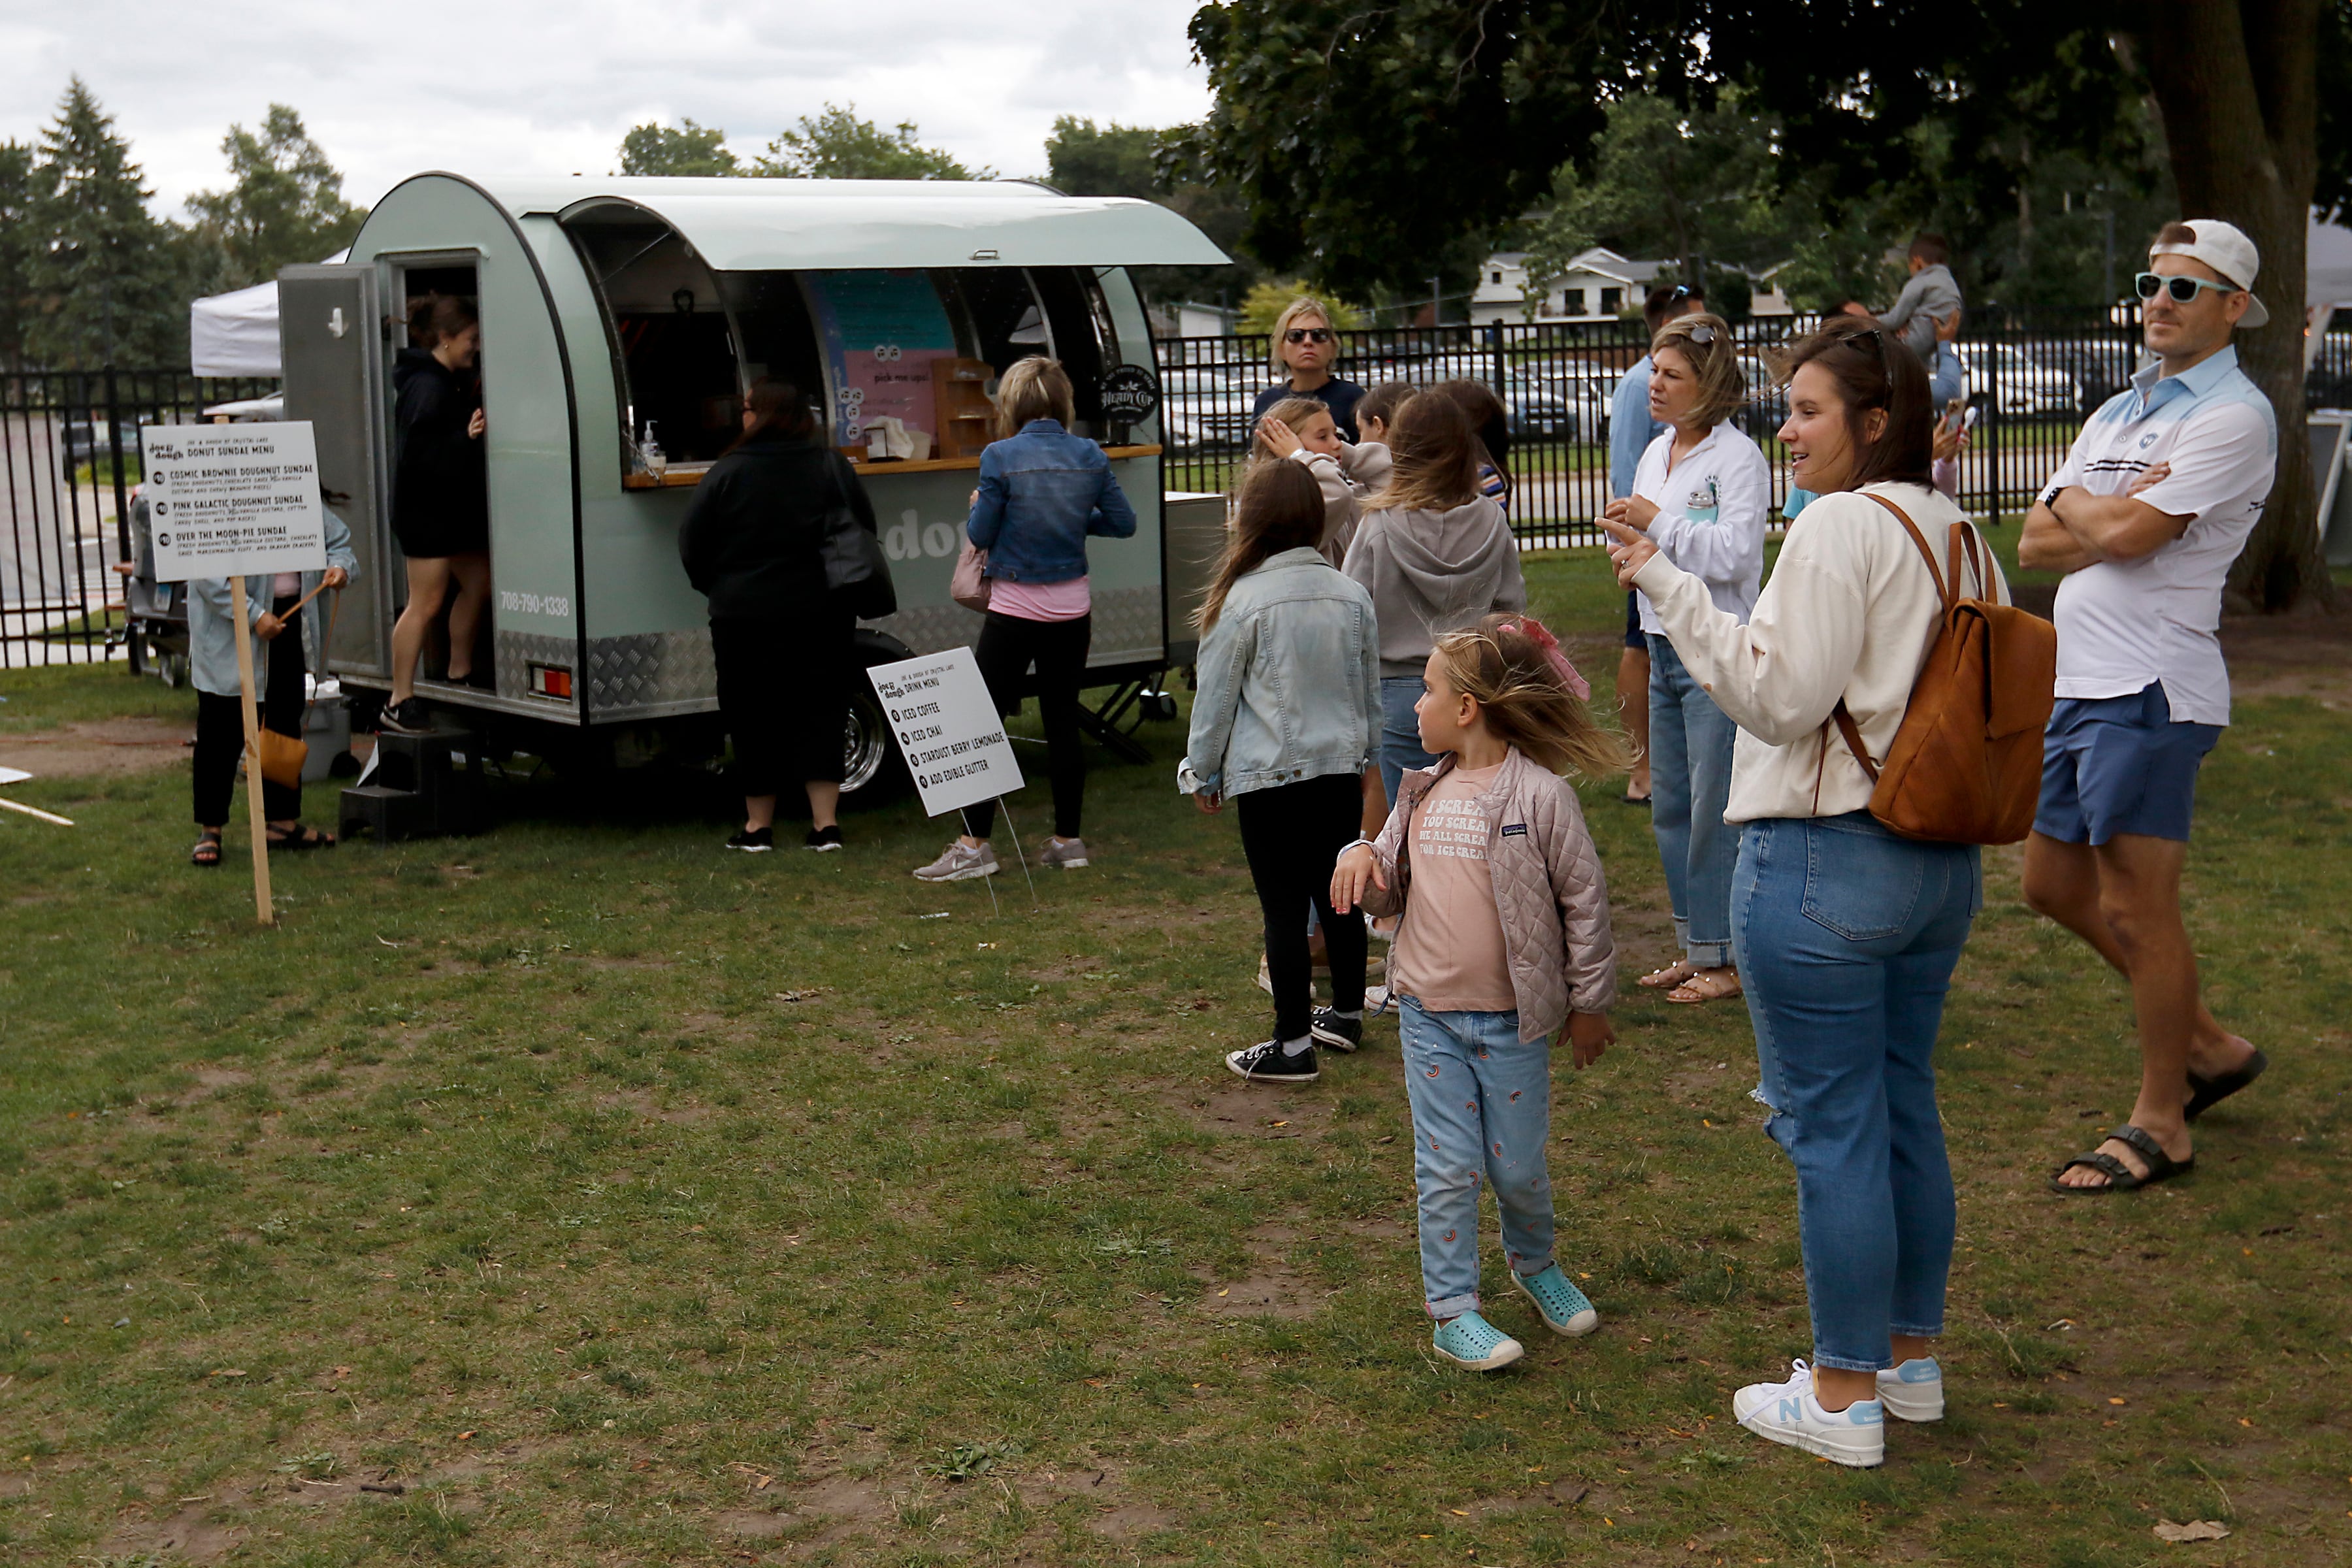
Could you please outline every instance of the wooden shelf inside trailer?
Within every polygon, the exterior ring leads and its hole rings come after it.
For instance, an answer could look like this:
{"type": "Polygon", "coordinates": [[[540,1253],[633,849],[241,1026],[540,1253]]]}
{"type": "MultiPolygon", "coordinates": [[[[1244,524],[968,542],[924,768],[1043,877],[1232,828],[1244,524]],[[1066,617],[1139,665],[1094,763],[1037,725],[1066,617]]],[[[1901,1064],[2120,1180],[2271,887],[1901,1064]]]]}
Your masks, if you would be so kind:
{"type": "MultiPolygon", "coordinates": [[[[852,468],[862,476],[961,470],[976,471],[982,459],[976,457],[874,462],[852,458],[852,468]]],[[[698,486],[710,464],[672,465],[661,477],[635,471],[623,476],[624,488],[632,491],[698,486]]],[[[1114,460],[1162,455],[1162,447],[1157,444],[1104,447],[1106,457],[1114,460]]]]}

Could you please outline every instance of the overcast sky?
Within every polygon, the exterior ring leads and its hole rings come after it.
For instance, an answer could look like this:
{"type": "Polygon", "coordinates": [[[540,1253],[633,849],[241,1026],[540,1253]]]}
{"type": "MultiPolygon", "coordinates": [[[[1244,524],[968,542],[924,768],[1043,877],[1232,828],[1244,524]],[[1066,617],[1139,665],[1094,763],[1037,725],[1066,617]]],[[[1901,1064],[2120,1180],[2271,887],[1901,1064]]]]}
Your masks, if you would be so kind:
{"type": "Polygon", "coordinates": [[[367,205],[402,177],[432,167],[468,173],[609,173],[632,123],[687,117],[727,130],[731,146],[746,155],[830,100],[885,125],[913,120],[924,142],[1011,176],[1045,174],[1044,141],[1057,114],[1157,126],[1198,120],[1208,105],[1203,75],[1192,62],[1184,28],[1199,0],[1129,0],[1112,6],[1030,0],[869,0],[856,4],[488,0],[414,10],[332,0],[190,4],[139,0],[0,0],[0,139],[30,140],[51,116],[70,76],[79,73],[131,142],[163,216],[180,216],[188,194],[226,183],[220,142],[230,122],[257,128],[272,100],[291,104],[344,175],[347,198],[367,205]]]}

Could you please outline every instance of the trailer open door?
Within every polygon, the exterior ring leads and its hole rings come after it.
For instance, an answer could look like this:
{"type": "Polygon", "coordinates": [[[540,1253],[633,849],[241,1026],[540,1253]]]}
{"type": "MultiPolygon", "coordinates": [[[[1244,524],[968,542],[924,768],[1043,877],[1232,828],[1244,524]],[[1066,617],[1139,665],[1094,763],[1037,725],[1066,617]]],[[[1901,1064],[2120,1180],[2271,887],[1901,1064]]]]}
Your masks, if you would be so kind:
{"type": "Polygon", "coordinates": [[[389,531],[389,472],[384,362],[385,323],[378,306],[376,271],[371,264],[287,266],[279,274],[279,317],[286,418],[311,422],[321,481],[336,497],[335,509],[348,525],[359,565],[358,581],[344,595],[329,655],[331,670],[388,678],[390,633],[395,608],[397,559],[389,531]]]}

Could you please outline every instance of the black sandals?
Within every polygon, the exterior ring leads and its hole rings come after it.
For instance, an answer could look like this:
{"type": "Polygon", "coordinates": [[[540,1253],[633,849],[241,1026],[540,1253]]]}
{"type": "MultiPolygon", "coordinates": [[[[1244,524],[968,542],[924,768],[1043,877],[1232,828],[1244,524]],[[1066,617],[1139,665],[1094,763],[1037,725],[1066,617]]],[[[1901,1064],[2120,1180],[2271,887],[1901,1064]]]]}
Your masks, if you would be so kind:
{"type": "Polygon", "coordinates": [[[216,868],[222,864],[222,838],[220,833],[207,830],[203,831],[190,853],[190,864],[201,868],[216,868]]]}
{"type": "Polygon", "coordinates": [[[2095,1150],[2074,1156],[2053,1173],[2049,1184],[2053,1190],[2065,1195],[2084,1195],[2131,1191],[2188,1173],[2195,1168],[2195,1155],[2182,1161],[2174,1161],[2152,1134],[2127,1122],[2111,1130],[2105,1137],[2126,1144],[2141,1157],[2147,1168],[2146,1175],[2136,1174],[2119,1158],[2095,1150]],[[2058,1178],[2076,1165],[2097,1171],[2110,1178],[2105,1186],[2070,1186],[2058,1178]]]}
{"type": "Polygon", "coordinates": [[[2190,1071],[2187,1081],[2191,1093],[2184,1110],[2186,1120],[2194,1122],[2207,1109],[2252,1084],[2265,1071],[2268,1064],[2266,1056],[2258,1047],[2238,1069],[2209,1079],[2190,1071]]]}
{"type": "Polygon", "coordinates": [[[298,822],[289,828],[269,827],[266,840],[271,850],[303,851],[334,847],[336,841],[334,837],[298,822]]]}

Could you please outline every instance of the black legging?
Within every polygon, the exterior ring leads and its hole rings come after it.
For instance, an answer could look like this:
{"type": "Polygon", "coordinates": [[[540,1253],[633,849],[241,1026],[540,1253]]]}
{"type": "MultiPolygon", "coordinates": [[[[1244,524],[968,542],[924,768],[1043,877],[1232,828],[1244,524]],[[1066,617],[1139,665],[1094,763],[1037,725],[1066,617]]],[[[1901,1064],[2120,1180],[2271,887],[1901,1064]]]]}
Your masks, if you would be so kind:
{"type": "Polygon", "coordinates": [[[1360,914],[1335,915],[1330,904],[1330,885],[1338,853],[1358,837],[1362,809],[1361,777],[1353,773],[1324,775],[1235,796],[1241,839],[1262,909],[1268,973],[1276,1004],[1276,1038],[1290,1042],[1307,1037],[1310,1028],[1311,973],[1307,931],[1298,916],[1302,900],[1311,900],[1323,930],[1332,972],[1334,1006],[1341,1012],[1359,1012],[1363,1005],[1368,936],[1360,914]]]}
{"type": "MultiPolygon", "coordinates": [[[[975,651],[975,660],[1000,712],[1018,711],[1017,693],[1033,661],[1036,670],[1035,689],[1043,718],[1057,837],[1068,838],[1080,836],[1086,768],[1078,721],[1080,691],[1090,645],[1091,616],[1058,622],[1032,621],[991,612],[986,616],[975,651]]],[[[993,827],[996,804],[992,800],[964,809],[965,832],[974,838],[988,838],[993,827]]]]}
{"type": "MultiPolygon", "coordinates": [[[[235,782],[244,748],[242,701],[237,696],[198,691],[197,731],[192,766],[194,819],[199,827],[218,827],[228,821],[235,782]]],[[[305,662],[299,621],[289,620],[278,637],[261,645],[266,672],[260,720],[264,727],[284,736],[300,739],[305,707],[305,662]]],[[[263,780],[265,819],[278,822],[295,819],[300,811],[300,789],[263,780]]],[[[284,618],[298,600],[284,596],[274,601],[272,612],[284,618]]]]}
{"type": "Polygon", "coordinates": [[[842,781],[845,753],[845,737],[854,620],[847,613],[829,605],[815,613],[752,617],[716,616],[710,622],[719,704],[733,745],[737,787],[746,797],[773,796],[782,784],[842,781]]]}

